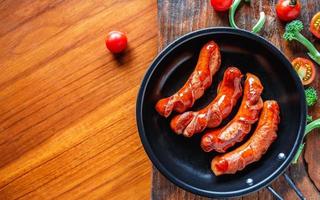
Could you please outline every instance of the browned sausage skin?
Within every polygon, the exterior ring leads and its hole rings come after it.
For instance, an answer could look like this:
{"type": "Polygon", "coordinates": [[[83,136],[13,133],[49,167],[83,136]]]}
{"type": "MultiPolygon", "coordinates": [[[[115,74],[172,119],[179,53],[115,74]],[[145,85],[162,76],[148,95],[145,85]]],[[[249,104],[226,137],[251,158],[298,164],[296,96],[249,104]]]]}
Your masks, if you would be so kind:
{"type": "Polygon", "coordinates": [[[213,76],[218,70],[220,68],[221,60],[220,50],[218,46],[214,41],[211,41],[206,44],[202,48],[199,55],[198,62],[195,69],[183,87],[177,92],[171,96],[158,101],[155,107],[159,114],[165,117],[167,117],[171,114],[173,110],[177,112],[181,113],[185,111],[189,108],[193,106],[194,102],[198,99],[203,95],[205,90],[211,85],[213,76]]]}
{"type": "Polygon", "coordinates": [[[195,112],[191,111],[175,116],[172,120],[170,124],[172,130],[178,134],[182,134],[187,137],[191,137],[193,134],[201,132],[207,127],[212,128],[219,126],[223,119],[227,117],[230,113],[238,100],[242,94],[241,78],[243,76],[240,70],[234,67],[228,67],[225,72],[223,79],[220,83],[217,90],[217,96],[209,105],[204,108],[200,110],[195,112]]]}
{"type": "Polygon", "coordinates": [[[262,113],[259,120],[258,125],[255,131],[251,137],[246,143],[234,150],[230,152],[223,155],[217,156],[213,159],[211,163],[211,167],[215,175],[229,174],[233,174],[245,168],[249,164],[259,160],[265,153],[272,143],[277,137],[278,125],[280,121],[279,113],[280,115],[279,107],[276,101],[266,101],[264,104],[262,113]]]}
{"type": "Polygon", "coordinates": [[[246,135],[250,132],[252,124],[253,124],[258,120],[260,112],[263,106],[263,102],[261,96],[262,90],[263,92],[263,87],[258,77],[247,72],[247,76],[244,87],[244,93],[241,105],[239,110],[235,117],[225,126],[219,129],[207,131],[205,135],[202,137],[201,144],[202,149],[207,152],[214,150],[218,152],[224,153],[229,148],[233,146],[236,142],[241,142],[246,135]]]}

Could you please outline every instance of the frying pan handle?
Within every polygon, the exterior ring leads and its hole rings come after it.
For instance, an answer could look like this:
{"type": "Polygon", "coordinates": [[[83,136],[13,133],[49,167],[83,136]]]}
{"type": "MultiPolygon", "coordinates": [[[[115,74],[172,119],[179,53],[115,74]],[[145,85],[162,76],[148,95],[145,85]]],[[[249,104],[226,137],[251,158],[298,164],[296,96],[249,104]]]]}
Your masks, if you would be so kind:
{"type": "Polygon", "coordinates": [[[286,173],[282,174],[284,175],[285,179],[289,185],[296,193],[298,197],[302,200],[306,200],[306,196],[305,198],[304,196],[300,190],[296,186],[291,179],[286,173]]]}
{"type": "MultiPolygon", "coordinates": [[[[301,191],[298,189],[289,176],[285,173],[283,175],[288,184],[296,193],[300,200],[306,200],[306,199],[303,195],[301,191]]],[[[273,195],[277,200],[284,200],[271,186],[267,186],[267,188],[273,195]]]]}
{"type": "Polygon", "coordinates": [[[267,186],[267,188],[273,195],[277,200],[285,200],[274,190],[273,189],[271,186],[267,186]]]}

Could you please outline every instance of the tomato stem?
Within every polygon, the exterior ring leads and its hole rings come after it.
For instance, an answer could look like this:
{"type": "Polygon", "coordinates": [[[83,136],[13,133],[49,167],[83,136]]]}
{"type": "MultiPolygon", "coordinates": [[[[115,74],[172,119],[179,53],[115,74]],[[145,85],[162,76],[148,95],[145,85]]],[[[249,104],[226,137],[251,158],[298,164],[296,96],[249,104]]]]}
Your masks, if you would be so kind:
{"type": "Polygon", "coordinates": [[[290,0],[289,5],[294,6],[297,4],[297,0],[290,0]]]}

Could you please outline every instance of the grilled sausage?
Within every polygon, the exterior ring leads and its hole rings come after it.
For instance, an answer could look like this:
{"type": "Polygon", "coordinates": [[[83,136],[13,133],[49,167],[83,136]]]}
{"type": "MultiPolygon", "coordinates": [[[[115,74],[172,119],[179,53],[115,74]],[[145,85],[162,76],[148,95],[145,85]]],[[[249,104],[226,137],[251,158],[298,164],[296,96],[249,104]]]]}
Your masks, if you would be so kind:
{"type": "Polygon", "coordinates": [[[246,135],[250,132],[252,124],[253,124],[258,120],[260,112],[263,106],[263,102],[261,96],[262,90],[263,92],[263,87],[258,77],[252,74],[247,73],[247,77],[245,82],[243,99],[238,112],[234,118],[225,126],[219,129],[215,130],[208,130],[201,140],[201,146],[204,151],[209,152],[213,150],[223,153],[229,148],[233,146],[236,142],[241,142],[246,135]]]}
{"type": "Polygon", "coordinates": [[[246,143],[234,150],[230,152],[223,155],[217,156],[212,160],[211,165],[212,170],[215,175],[229,174],[233,174],[243,169],[251,163],[258,161],[267,150],[272,143],[277,137],[276,133],[278,129],[278,125],[280,121],[279,112],[279,107],[276,101],[266,101],[264,104],[262,113],[260,117],[258,125],[255,131],[251,137],[246,143]]]}
{"type": "Polygon", "coordinates": [[[213,41],[211,41],[206,44],[202,48],[199,56],[197,65],[196,65],[195,69],[188,79],[184,86],[177,92],[171,96],[158,101],[155,107],[159,114],[165,117],[167,117],[171,114],[173,110],[177,112],[181,113],[185,111],[189,108],[193,106],[194,102],[198,99],[203,95],[205,90],[211,85],[212,81],[212,76],[217,72],[220,67],[221,62],[221,58],[220,51],[218,45],[213,41]]]}
{"type": "Polygon", "coordinates": [[[219,85],[217,91],[217,95],[215,99],[207,106],[199,111],[193,112],[191,111],[175,116],[172,120],[170,124],[172,130],[178,134],[182,134],[187,137],[191,137],[193,134],[201,132],[207,127],[212,128],[219,126],[223,119],[227,117],[230,113],[235,104],[242,94],[241,79],[243,75],[240,70],[234,67],[229,67],[224,73],[223,79],[219,85]]]}

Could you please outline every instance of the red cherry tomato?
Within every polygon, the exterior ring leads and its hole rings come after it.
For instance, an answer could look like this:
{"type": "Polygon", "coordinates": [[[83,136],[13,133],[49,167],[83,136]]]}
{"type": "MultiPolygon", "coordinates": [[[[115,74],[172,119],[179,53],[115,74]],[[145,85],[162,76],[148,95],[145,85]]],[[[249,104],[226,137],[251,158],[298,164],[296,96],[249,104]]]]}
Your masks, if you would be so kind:
{"type": "Polygon", "coordinates": [[[300,15],[301,7],[299,0],[279,0],[276,6],[276,12],[279,19],[283,21],[291,21],[295,19],[300,15]]]}
{"type": "Polygon", "coordinates": [[[316,73],[314,64],[313,63],[313,62],[308,59],[307,59],[299,57],[297,58],[296,58],[292,61],[292,65],[295,70],[300,78],[303,84],[303,85],[307,85],[311,83],[315,78],[315,73],[316,73]]]}
{"type": "Polygon", "coordinates": [[[214,10],[219,11],[227,11],[231,6],[233,1],[231,0],[211,0],[211,4],[214,9],[214,10]]]}
{"type": "Polygon", "coordinates": [[[127,46],[127,39],[126,35],[122,32],[118,31],[112,31],[110,32],[109,32],[105,42],[106,42],[106,47],[113,53],[119,53],[125,50],[127,46]]]}
{"type": "Polygon", "coordinates": [[[312,34],[316,37],[320,39],[320,12],[319,12],[315,14],[312,19],[310,25],[310,30],[312,34]]]}

